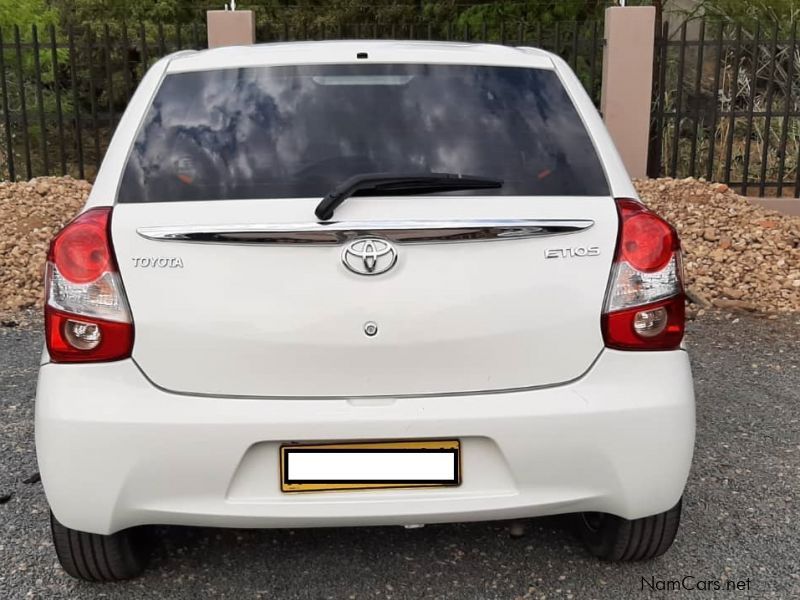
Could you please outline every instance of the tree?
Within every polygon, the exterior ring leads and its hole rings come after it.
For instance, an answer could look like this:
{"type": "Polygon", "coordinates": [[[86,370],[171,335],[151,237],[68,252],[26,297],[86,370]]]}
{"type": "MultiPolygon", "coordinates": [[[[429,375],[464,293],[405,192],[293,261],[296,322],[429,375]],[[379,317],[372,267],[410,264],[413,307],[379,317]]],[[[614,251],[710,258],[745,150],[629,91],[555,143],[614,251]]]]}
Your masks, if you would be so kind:
{"type": "Polygon", "coordinates": [[[88,25],[98,28],[107,23],[119,23],[123,21],[134,23],[141,21],[154,22],[168,22],[173,23],[179,21],[186,22],[205,14],[203,9],[197,7],[198,3],[185,0],[137,0],[129,2],[124,0],[50,0],[50,4],[55,8],[64,24],[70,23],[76,25],[88,25]]]}
{"type": "Polygon", "coordinates": [[[56,23],[58,18],[58,12],[53,8],[47,5],[44,0],[0,0],[0,27],[5,31],[15,25],[30,29],[31,24],[35,24],[40,28],[56,23]]]}
{"type": "Polygon", "coordinates": [[[747,28],[752,28],[756,23],[767,24],[777,23],[780,29],[784,31],[789,31],[800,16],[800,4],[795,0],[701,0],[696,8],[690,12],[690,16],[704,16],[712,18],[719,18],[740,24],[747,28]]]}

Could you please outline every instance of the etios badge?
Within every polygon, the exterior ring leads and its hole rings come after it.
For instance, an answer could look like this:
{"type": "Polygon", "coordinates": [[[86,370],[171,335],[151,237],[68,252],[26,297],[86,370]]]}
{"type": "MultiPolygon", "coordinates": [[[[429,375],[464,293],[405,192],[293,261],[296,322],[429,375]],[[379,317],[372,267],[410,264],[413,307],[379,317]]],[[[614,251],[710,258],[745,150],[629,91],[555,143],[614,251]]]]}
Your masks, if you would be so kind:
{"type": "Polygon", "coordinates": [[[346,268],[356,274],[369,276],[383,273],[391,269],[397,261],[397,253],[394,247],[385,240],[374,238],[362,238],[349,243],[344,249],[342,255],[342,261],[346,268]]]}

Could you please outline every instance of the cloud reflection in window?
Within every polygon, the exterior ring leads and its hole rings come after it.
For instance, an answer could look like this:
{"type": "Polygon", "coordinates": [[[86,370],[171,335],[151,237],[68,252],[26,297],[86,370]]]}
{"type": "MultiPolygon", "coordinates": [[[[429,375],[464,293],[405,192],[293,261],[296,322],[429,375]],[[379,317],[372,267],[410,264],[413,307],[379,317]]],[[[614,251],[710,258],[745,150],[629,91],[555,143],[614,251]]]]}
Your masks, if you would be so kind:
{"type": "Polygon", "coordinates": [[[298,197],[321,197],[349,176],[367,172],[452,172],[503,179],[503,189],[457,193],[520,195],[608,195],[608,187],[596,154],[582,123],[553,71],[504,67],[432,65],[374,65],[368,64],[241,68],[167,75],[136,139],[124,173],[118,201],[133,202],[298,197]]]}

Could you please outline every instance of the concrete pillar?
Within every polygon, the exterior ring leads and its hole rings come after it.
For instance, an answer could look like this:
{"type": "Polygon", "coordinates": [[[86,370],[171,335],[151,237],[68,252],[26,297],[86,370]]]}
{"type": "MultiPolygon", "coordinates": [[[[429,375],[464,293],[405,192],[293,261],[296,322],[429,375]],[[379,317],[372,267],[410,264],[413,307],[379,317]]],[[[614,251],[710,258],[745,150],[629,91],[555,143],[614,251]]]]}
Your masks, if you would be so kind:
{"type": "Polygon", "coordinates": [[[208,10],[207,16],[208,47],[213,48],[223,46],[247,45],[255,43],[255,17],[253,11],[245,10],[228,11],[224,10],[208,10]]]}
{"type": "Polygon", "coordinates": [[[634,178],[646,177],[646,172],[651,103],[654,47],[655,6],[637,7],[609,7],[605,14],[605,39],[601,96],[601,110],[606,125],[630,176],[634,178]]]}

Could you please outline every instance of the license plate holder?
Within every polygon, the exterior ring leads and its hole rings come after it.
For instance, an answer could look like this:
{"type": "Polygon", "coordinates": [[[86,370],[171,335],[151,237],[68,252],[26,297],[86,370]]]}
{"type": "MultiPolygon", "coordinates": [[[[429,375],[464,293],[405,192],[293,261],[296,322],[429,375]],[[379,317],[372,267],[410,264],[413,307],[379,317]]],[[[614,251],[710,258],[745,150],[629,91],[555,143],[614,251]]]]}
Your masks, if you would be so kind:
{"type": "Polygon", "coordinates": [[[281,491],[286,492],[334,491],[351,490],[369,490],[391,488],[429,488],[458,486],[461,482],[461,450],[459,440],[444,440],[306,444],[285,444],[280,447],[280,469],[281,491]]]}

